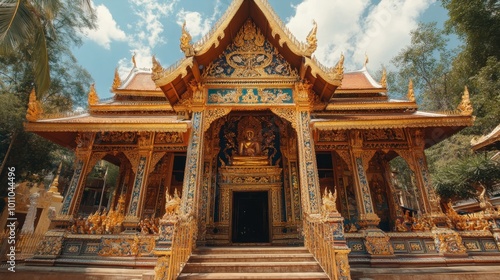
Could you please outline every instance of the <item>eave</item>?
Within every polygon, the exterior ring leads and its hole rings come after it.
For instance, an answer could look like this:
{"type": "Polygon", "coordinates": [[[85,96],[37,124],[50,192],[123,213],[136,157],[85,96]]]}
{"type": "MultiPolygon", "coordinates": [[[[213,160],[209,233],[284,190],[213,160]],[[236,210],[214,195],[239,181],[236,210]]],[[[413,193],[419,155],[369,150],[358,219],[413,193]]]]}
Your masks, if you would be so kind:
{"type": "Polygon", "coordinates": [[[348,130],[359,129],[363,130],[372,129],[411,128],[420,128],[424,131],[426,142],[426,147],[429,147],[443,140],[464,128],[473,125],[474,116],[453,116],[437,114],[429,114],[425,113],[421,114],[415,113],[412,114],[396,114],[383,116],[375,115],[349,116],[334,116],[330,119],[312,119],[311,124],[312,128],[318,130],[348,130]]]}
{"type": "Polygon", "coordinates": [[[120,132],[187,132],[190,126],[189,122],[177,120],[176,116],[166,117],[157,116],[153,117],[142,117],[138,116],[134,117],[116,116],[94,116],[82,115],[79,116],[55,119],[44,119],[33,122],[27,122],[23,125],[26,131],[35,133],[62,146],[70,148],[75,148],[75,138],[78,133],[83,132],[103,132],[107,131],[120,132]]]}

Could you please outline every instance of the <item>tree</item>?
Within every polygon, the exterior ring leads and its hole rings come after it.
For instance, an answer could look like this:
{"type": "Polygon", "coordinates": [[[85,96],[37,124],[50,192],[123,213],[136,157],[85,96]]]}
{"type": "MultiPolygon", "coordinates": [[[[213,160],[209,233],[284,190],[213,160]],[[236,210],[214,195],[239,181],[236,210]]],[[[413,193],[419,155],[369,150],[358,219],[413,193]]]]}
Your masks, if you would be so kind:
{"type": "Polygon", "coordinates": [[[500,181],[500,164],[482,155],[475,154],[477,155],[468,156],[461,159],[450,165],[441,168],[436,174],[434,178],[437,193],[438,193],[443,200],[452,200],[472,198],[477,197],[477,191],[483,187],[490,191],[493,189],[494,183],[500,181]]]}
{"type": "Polygon", "coordinates": [[[450,82],[446,77],[451,67],[451,62],[452,52],[446,48],[447,40],[444,36],[444,33],[437,28],[435,23],[420,23],[416,29],[411,32],[411,44],[400,52],[392,61],[398,70],[394,78],[388,82],[392,82],[391,87],[397,92],[406,93],[410,78],[418,94],[417,99],[424,109],[431,110],[448,110],[455,106],[447,96],[449,92],[450,82]]]}
{"type": "MultiPolygon", "coordinates": [[[[25,59],[31,63],[34,81],[37,87],[37,92],[42,95],[50,88],[50,78],[48,42],[53,41],[57,41],[57,26],[54,25],[58,23],[66,24],[68,20],[72,22],[67,26],[78,27],[75,22],[82,26],[92,26],[92,15],[90,5],[90,0],[81,0],[78,7],[73,1],[50,0],[5,0],[1,2],[0,17],[0,56],[10,55],[24,49],[29,49],[29,52],[23,52],[25,59]],[[78,8],[79,12],[75,12],[78,8]]],[[[74,33],[66,36],[75,36],[74,33]]]]}
{"type": "Polygon", "coordinates": [[[0,33],[2,37],[0,49],[5,52],[0,57],[0,158],[3,164],[16,167],[18,181],[36,173],[46,173],[56,168],[60,160],[60,155],[64,152],[58,152],[59,147],[40,137],[24,132],[22,124],[25,120],[26,108],[29,94],[33,87],[33,81],[36,81],[37,73],[33,71],[33,62],[38,62],[37,57],[39,51],[34,43],[35,36],[43,33],[45,50],[48,54],[47,61],[52,78],[49,88],[39,98],[43,102],[44,111],[50,114],[71,110],[76,106],[82,104],[88,88],[92,80],[90,74],[80,66],[70,51],[70,46],[81,44],[81,39],[75,30],[84,27],[93,27],[92,17],[88,18],[80,2],[74,3],[70,1],[42,0],[38,1],[2,1],[0,12],[0,33]],[[36,19],[40,25],[41,30],[24,30],[28,27],[36,23],[36,19]],[[7,51],[8,47],[17,47],[15,52],[7,51]],[[6,155],[8,151],[16,157],[6,155]],[[25,32],[29,35],[16,34],[25,32]],[[6,20],[10,20],[9,24],[5,24],[6,20]],[[18,19],[21,23],[17,24],[18,19]]]}
{"type": "Polygon", "coordinates": [[[489,57],[493,56],[500,60],[500,3],[496,0],[470,0],[466,1],[454,0],[442,0],[443,6],[448,10],[449,18],[446,23],[446,31],[450,33],[454,33],[461,37],[465,43],[464,56],[468,63],[470,77],[478,71],[485,65],[489,57]]]}

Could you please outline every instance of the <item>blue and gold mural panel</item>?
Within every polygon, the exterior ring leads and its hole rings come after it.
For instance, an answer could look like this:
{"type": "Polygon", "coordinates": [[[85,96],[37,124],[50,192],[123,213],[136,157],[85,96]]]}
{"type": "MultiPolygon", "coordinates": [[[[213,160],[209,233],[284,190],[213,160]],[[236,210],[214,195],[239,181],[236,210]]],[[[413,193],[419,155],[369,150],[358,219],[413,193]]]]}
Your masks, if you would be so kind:
{"type": "Polygon", "coordinates": [[[208,89],[208,104],[246,104],[244,105],[253,104],[293,104],[293,93],[291,88],[218,88],[208,89]]]}

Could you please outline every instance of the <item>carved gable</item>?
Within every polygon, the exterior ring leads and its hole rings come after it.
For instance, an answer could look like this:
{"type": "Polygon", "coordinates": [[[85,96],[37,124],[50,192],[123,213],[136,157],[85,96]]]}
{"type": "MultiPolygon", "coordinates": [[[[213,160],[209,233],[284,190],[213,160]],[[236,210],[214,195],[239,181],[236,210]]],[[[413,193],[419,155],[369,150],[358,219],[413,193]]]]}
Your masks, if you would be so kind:
{"type": "Polygon", "coordinates": [[[214,61],[210,64],[204,73],[204,77],[209,78],[261,78],[284,77],[292,77],[297,76],[297,71],[290,66],[290,65],[277,50],[265,37],[260,30],[252,20],[248,19],[236,35],[232,44],[214,61]]]}

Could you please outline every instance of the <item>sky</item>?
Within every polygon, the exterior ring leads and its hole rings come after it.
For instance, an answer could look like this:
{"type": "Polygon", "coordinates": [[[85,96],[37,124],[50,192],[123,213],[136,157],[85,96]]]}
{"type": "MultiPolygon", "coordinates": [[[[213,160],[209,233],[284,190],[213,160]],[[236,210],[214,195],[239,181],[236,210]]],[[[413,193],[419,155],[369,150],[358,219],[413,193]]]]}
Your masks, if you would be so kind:
{"type": "MultiPolygon", "coordinates": [[[[154,54],[164,69],[184,57],[179,47],[182,23],[186,21],[186,28],[193,38],[193,43],[199,40],[210,30],[229,7],[231,0],[119,0],[92,0],[97,16],[97,29],[79,31],[84,38],[82,46],[77,47],[73,51],[80,64],[89,71],[95,82],[96,90],[101,99],[112,97],[110,90],[113,80],[115,68],[119,70],[122,81],[127,77],[133,65],[131,59],[134,54],[138,68],[151,68],[151,56],[154,54]]],[[[306,37],[313,26],[313,19],[317,24],[318,47],[313,55],[325,66],[332,68],[337,62],[342,52],[345,57],[345,71],[359,70],[363,66],[366,54],[369,60],[367,69],[373,74],[383,65],[389,68],[391,59],[410,43],[410,31],[416,28],[419,22],[437,21],[441,25],[447,18],[447,11],[442,8],[441,1],[430,0],[320,0],[268,0],[274,10],[299,41],[306,41],[306,37]]]]}

